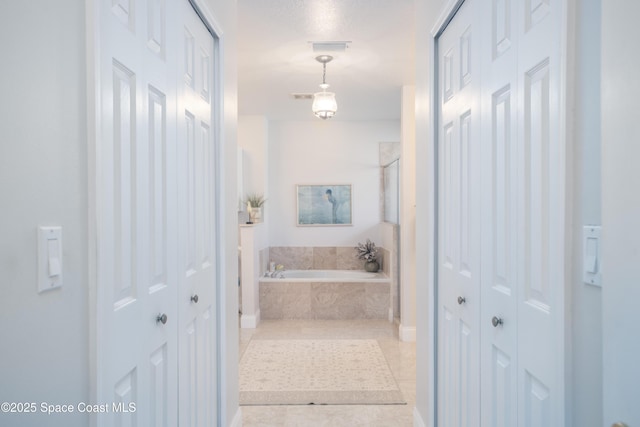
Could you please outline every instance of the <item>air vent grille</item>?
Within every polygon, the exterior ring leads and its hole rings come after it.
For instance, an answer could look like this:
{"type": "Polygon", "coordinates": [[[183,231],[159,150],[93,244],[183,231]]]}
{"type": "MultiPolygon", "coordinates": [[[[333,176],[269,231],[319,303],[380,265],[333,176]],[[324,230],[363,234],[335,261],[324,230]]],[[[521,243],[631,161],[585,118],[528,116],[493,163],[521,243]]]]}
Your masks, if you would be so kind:
{"type": "Polygon", "coordinates": [[[352,41],[310,41],[314,52],[343,52],[349,47],[348,45],[352,41]]]}
{"type": "Polygon", "coordinates": [[[293,99],[298,100],[309,100],[313,99],[313,94],[311,93],[292,93],[291,96],[293,99]]]}

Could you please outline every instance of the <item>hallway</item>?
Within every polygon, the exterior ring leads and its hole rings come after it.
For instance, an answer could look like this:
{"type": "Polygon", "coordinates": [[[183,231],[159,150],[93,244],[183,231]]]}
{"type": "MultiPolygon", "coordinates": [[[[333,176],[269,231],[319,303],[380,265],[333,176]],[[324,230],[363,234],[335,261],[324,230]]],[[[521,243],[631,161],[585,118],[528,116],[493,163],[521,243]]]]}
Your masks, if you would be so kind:
{"type": "Polygon", "coordinates": [[[402,405],[304,405],[242,406],[242,425],[246,427],[293,426],[413,426],[413,409],[415,405],[415,343],[398,341],[396,333],[397,327],[386,321],[369,320],[363,321],[308,321],[292,320],[270,321],[264,320],[257,329],[241,329],[240,338],[240,352],[241,358],[251,340],[332,339],[376,339],[398,384],[407,403],[402,405]]]}

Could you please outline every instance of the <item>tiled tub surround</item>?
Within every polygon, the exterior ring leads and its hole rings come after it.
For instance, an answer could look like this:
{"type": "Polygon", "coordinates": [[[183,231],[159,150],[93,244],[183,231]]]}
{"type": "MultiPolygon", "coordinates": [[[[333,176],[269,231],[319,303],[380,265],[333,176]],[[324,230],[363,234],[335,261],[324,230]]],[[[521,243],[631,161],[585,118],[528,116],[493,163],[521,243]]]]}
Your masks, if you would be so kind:
{"type": "MultiPolygon", "coordinates": [[[[272,247],[269,248],[269,255],[272,261],[277,264],[281,264],[288,270],[363,270],[364,266],[364,261],[356,257],[356,252],[353,246],[343,247],[272,247]]],[[[380,261],[382,265],[382,259],[380,261]]]]}
{"type": "Polygon", "coordinates": [[[392,319],[390,280],[383,273],[379,273],[370,279],[361,279],[349,277],[325,278],[314,277],[304,278],[261,278],[259,292],[260,310],[262,319],[322,319],[326,320],[367,319],[392,319]]]}

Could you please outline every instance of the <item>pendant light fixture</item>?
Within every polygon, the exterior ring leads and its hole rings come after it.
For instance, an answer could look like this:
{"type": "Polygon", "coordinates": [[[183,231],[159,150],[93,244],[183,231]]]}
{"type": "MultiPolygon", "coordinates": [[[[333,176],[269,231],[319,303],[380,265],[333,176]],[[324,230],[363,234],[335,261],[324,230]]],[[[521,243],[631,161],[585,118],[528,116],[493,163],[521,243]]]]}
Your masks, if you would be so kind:
{"type": "Polygon", "coordinates": [[[335,93],[325,91],[329,86],[326,82],[326,64],[334,58],[328,55],[321,55],[314,58],[319,62],[323,64],[323,79],[320,85],[322,92],[315,92],[312,107],[313,113],[318,117],[325,120],[334,116],[337,110],[337,103],[335,97],[335,93]]]}

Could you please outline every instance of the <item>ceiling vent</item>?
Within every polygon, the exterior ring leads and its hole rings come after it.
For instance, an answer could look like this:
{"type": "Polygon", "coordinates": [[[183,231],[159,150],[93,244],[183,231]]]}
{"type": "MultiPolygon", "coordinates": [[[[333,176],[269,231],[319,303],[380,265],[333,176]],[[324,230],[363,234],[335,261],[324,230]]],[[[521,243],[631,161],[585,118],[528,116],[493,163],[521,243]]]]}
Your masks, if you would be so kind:
{"type": "Polygon", "coordinates": [[[314,52],[343,52],[349,47],[348,45],[352,41],[310,41],[314,52]]]}
{"type": "Polygon", "coordinates": [[[313,99],[313,94],[311,93],[292,93],[291,96],[293,99],[298,100],[309,100],[313,99]]]}

